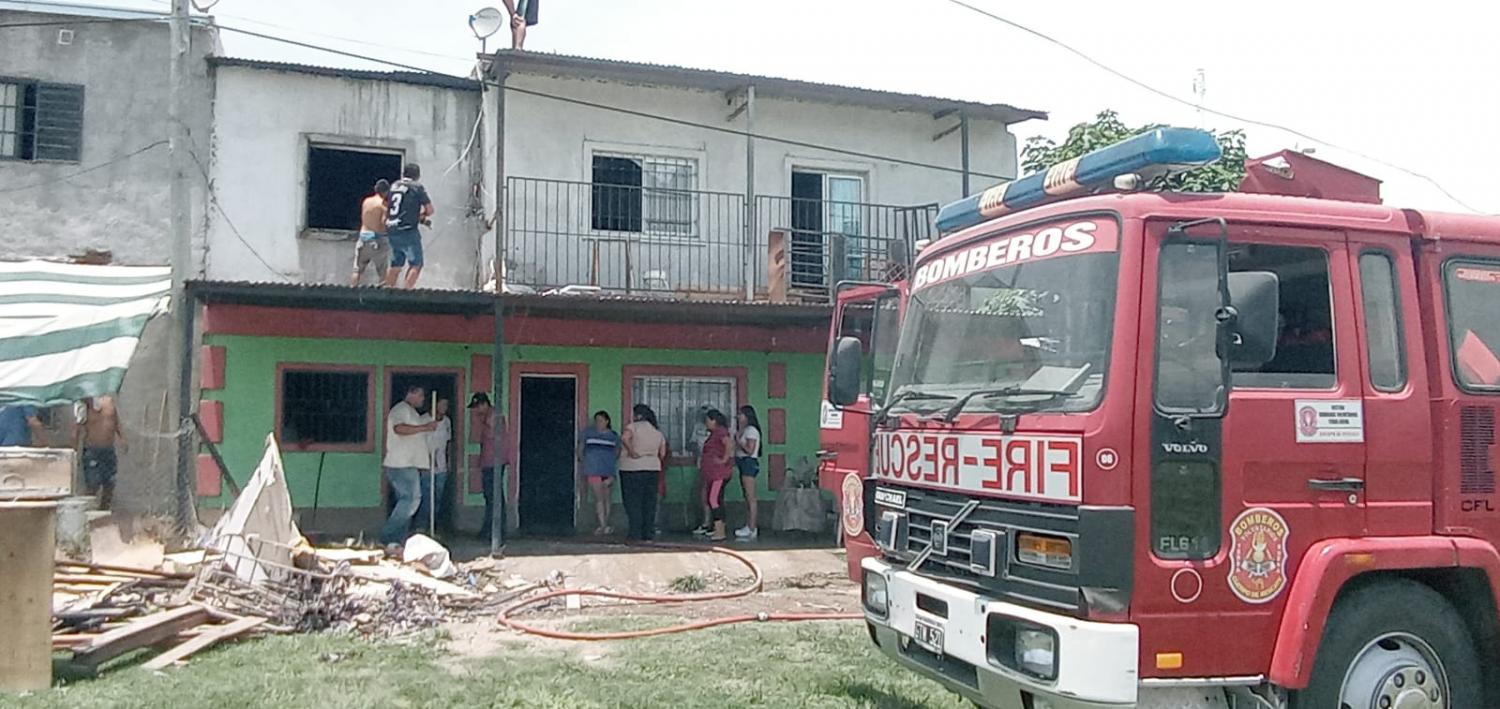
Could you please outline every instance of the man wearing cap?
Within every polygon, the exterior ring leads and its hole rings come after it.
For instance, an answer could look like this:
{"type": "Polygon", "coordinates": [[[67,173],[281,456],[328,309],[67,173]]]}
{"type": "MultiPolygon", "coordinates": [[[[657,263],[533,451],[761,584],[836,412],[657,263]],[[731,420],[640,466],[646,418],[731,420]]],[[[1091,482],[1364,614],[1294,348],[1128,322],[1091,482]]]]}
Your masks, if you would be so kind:
{"type": "Polygon", "coordinates": [[[477,392],[472,395],[468,405],[471,417],[471,429],[479,435],[480,451],[479,463],[485,502],[483,522],[478,535],[483,539],[490,539],[495,507],[495,475],[497,465],[507,464],[505,460],[503,422],[493,406],[487,393],[477,392]]]}

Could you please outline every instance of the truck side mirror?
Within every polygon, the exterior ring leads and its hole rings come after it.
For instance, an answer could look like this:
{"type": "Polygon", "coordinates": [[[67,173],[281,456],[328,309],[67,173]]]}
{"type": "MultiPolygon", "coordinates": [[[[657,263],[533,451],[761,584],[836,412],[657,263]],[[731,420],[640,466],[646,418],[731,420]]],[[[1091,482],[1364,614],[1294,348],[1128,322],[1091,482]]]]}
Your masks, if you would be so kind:
{"type": "Polygon", "coordinates": [[[1228,359],[1233,367],[1257,367],[1274,359],[1279,332],[1278,322],[1279,304],[1279,278],[1275,273],[1263,271],[1237,272],[1228,274],[1229,305],[1220,319],[1229,329],[1229,344],[1228,359]]]}
{"type": "Polygon", "coordinates": [[[828,376],[828,389],[830,402],[838,406],[848,406],[856,403],[860,393],[860,386],[862,381],[863,349],[861,342],[855,337],[841,337],[836,341],[828,376]]]}

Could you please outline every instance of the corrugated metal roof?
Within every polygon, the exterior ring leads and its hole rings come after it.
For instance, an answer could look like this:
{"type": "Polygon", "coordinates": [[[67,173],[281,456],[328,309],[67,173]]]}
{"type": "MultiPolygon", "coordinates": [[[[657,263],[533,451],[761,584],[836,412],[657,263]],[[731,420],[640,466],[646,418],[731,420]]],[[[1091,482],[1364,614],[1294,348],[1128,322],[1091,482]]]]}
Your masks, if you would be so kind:
{"type": "Polygon", "coordinates": [[[757,75],[744,74],[677,66],[528,51],[500,50],[481,58],[489,61],[486,76],[496,78],[503,72],[553,75],[654,85],[673,86],[715,91],[734,91],[754,83],[758,97],[774,97],[813,102],[860,105],[876,108],[934,113],[951,110],[961,110],[971,118],[988,118],[1009,124],[1034,119],[1046,119],[1048,113],[1001,104],[977,102],[757,75]]]}
{"type": "Polygon", "coordinates": [[[479,91],[481,87],[480,81],[444,74],[407,71],[386,71],[354,69],[280,62],[243,58],[214,56],[207,59],[212,67],[236,67],[359,80],[384,81],[469,91],[479,91]]]}
{"type": "MultiPolygon", "coordinates": [[[[642,322],[663,322],[741,324],[823,324],[830,317],[832,306],[825,304],[778,303],[759,301],[719,300],[707,301],[619,294],[577,295],[505,294],[499,300],[507,311],[562,318],[626,318],[642,322]]],[[[235,304],[277,307],[455,314],[492,313],[497,297],[492,293],[467,290],[429,289],[395,289],[325,283],[297,283],[194,280],[188,282],[188,293],[200,301],[211,304],[235,304]]]]}

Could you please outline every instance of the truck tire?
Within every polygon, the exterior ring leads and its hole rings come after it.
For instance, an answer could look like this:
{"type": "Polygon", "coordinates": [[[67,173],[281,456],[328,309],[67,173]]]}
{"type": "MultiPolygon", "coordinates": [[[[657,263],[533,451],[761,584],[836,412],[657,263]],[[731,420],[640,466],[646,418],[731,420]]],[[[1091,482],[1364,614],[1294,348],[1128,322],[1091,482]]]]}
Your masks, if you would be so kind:
{"type": "Polygon", "coordinates": [[[1472,638],[1457,611],[1439,594],[1426,585],[1406,579],[1389,579],[1358,588],[1339,600],[1328,618],[1307,689],[1292,694],[1291,709],[1461,709],[1484,706],[1481,676],[1472,638]]]}

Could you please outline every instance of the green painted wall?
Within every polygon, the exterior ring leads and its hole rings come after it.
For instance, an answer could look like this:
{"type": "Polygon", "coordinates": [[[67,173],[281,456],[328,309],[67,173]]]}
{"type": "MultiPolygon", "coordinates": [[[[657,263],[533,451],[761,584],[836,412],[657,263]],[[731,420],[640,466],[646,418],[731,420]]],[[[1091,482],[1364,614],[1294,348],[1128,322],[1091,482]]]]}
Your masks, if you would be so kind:
{"type": "MultiPolygon", "coordinates": [[[[318,506],[325,508],[380,507],[381,473],[379,453],[384,432],[387,369],[401,370],[413,367],[459,368],[466,372],[465,386],[472,389],[471,355],[490,355],[492,348],[480,345],[208,335],[203,344],[225,347],[224,389],[203,391],[202,399],[224,402],[224,440],[219,448],[236,480],[244,482],[258,461],[266,435],[274,430],[276,413],[276,373],[279,362],[375,366],[375,450],[361,453],[283,451],[286,474],[295,507],[311,507],[320,463],[323,473],[318,506]]],[[[823,355],[731,351],[521,346],[507,347],[507,363],[578,363],[589,367],[587,410],[621,411],[622,367],[629,365],[745,367],[749,402],[760,411],[763,425],[769,426],[767,409],[787,409],[787,440],[783,445],[765,443],[764,454],[785,454],[788,466],[804,455],[812,458],[818,447],[818,425],[823,355]],[[768,399],[768,365],[778,362],[787,364],[787,397],[768,399]]],[[[689,499],[697,471],[681,467],[668,472],[668,501],[689,499]]],[[[769,474],[760,476],[761,499],[770,499],[769,474]]],[[[204,505],[221,506],[228,503],[228,491],[219,498],[203,498],[204,505]]],[[[477,444],[466,443],[461,465],[478,452],[477,444]]],[[[482,495],[469,494],[465,504],[482,504],[482,495]]]]}

